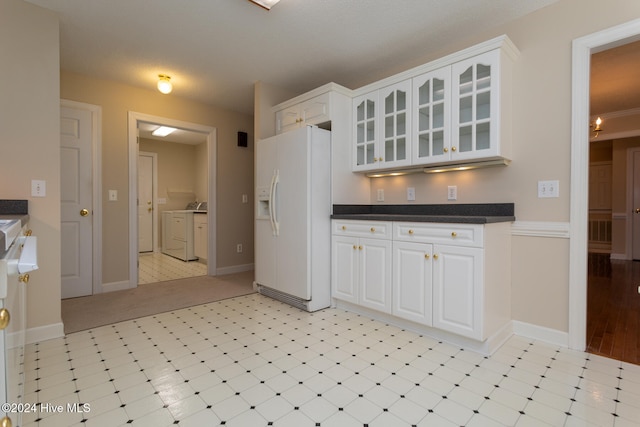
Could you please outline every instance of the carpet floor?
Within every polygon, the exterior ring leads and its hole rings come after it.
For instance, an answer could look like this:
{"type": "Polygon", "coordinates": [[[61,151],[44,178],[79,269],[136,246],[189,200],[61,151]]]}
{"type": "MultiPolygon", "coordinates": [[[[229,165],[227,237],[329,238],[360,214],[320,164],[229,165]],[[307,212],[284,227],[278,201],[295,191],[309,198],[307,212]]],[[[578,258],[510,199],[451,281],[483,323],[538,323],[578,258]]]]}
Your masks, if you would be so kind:
{"type": "Polygon", "coordinates": [[[62,317],[65,334],[76,332],[110,324],[193,306],[252,293],[254,272],[249,271],[240,273],[218,276],[202,276],[140,285],[136,288],[62,300],[62,317]]]}

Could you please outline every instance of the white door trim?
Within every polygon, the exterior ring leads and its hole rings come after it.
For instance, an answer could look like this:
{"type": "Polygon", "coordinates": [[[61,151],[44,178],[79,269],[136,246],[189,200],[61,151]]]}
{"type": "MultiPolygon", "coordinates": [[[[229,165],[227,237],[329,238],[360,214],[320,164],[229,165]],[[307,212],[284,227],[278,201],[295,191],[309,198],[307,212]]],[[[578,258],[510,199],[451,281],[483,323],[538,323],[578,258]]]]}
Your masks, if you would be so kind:
{"type": "Polygon", "coordinates": [[[102,106],[63,99],[60,102],[62,108],[69,108],[86,110],[91,112],[92,128],[92,134],[91,138],[92,144],[92,211],[93,209],[92,224],[93,253],[92,262],[92,286],[93,294],[102,293],[102,202],[101,164],[102,106]]]}
{"type": "Polygon", "coordinates": [[[216,218],[217,210],[216,191],[217,171],[216,167],[217,161],[217,129],[213,127],[130,111],[128,111],[129,180],[129,288],[137,288],[138,278],[138,236],[137,213],[137,169],[138,149],[137,136],[138,122],[161,123],[168,126],[199,132],[207,134],[208,170],[207,220],[208,224],[208,248],[207,275],[216,275],[216,218]]]}
{"type": "Polygon", "coordinates": [[[633,260],[633,235],[634,229],[633,225],[634,219],[634,208],[635,210],[634,201],[634,176],[635,172],[634,163],[634,153],[640,152],[640,147],[632,147],[627,149],[627,164],[626,185],[627,187],[626,198],[625,227],[625,231],[627,238],[625,243],[625,260],[633,260]]]}
{"type": "Polygon", "coordinates": [[[640,18],[624,24],[573,40],[572,53],[572,113],[570,207],[570,237],[569,284],[569,347],[578,350],[584,350],[586,346],[587,261],[588,238],[587,234],[588,218],[588,187],[589,133],[590,66],[591,54],[640,39],[640,18]]]}

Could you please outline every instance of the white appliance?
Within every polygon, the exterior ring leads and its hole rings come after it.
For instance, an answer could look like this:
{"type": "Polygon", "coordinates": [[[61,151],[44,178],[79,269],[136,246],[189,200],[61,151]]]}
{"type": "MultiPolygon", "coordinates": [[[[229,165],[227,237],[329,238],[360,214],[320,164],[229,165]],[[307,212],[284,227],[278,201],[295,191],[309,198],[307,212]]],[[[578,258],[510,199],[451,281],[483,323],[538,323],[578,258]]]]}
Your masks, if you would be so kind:
{"type": "Polygon", "coordinates": [[[313,311],[328,307],[330,303],[330,259],[331,171],[331,132],[311,126],[308,126],[258,141],[256,145],[256,166],[255,171],[256,189],[255,250],[255,286],[260,293],[308,311],[313,311]]]}
{"type": "Polygon", "coordinates": [[[176,211],[164,211],[162,215],[162,251],[163,253],[185,261],[197,260],[197,258],[194,253],[194,227],[193,222],[194,210],[178,210],[176,211]]]}

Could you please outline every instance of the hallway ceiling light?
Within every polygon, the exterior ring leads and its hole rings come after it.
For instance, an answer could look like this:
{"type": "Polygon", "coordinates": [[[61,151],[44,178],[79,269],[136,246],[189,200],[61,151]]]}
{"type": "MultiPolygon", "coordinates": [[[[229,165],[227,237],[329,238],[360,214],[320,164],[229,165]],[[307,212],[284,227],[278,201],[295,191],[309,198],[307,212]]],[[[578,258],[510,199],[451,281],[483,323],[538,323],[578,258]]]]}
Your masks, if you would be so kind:
{"type": "Polygon", "coordinates": [[[160,126],[152,132],[153,137],[154,136],[165,137],[170,134],[177,130],[178,129],[170,127],[164,126],[160,126]]]}
{"type": "Polygon", "coordinates": [[[157,87],[160,92],[164,94],[168,94],[171,93],[172,89],[172,84],[170,80],[172,78],[169,76],[164,74],[160,74],[158,75],[159,81],[158,79],[157,87]]]}
{"type": "Polygon", "coordinates": [[[270,10],[275,4],[279,2],[279,0],[249,0],[267,10],[270,10]]]}

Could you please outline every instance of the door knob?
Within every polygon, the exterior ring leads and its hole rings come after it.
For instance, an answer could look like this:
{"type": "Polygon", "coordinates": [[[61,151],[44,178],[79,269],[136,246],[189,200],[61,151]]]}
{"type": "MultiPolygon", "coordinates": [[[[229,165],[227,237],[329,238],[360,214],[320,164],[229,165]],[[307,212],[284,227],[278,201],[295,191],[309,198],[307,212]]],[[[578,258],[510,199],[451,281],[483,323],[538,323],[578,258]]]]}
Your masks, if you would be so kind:
{"type": "Polygon", "coordinates": [[[154,209],[151,207],[150,207],[148,208],[148,212],[150,212],[154,209]]]}
{"type": "Polygon", "coordinates": [[[636,208],[635,211],[635,213],[640,213],[640,208],[636,208]]]}
{"type": "Polygon", "coordinates": [[[80,212],[80,215],[84,217],[88,215],[89,213],[90,212],[86,209],[82,209],[80,212]]]}
{"type": "Polygon", "coordinates": [[[3,308],[1,309],[0,310],[0,330],[3,330],[9,325],[10,321],[10,314],[8,310],[4,308],[3,308]]]}

